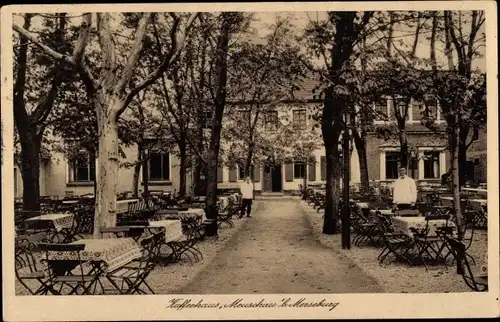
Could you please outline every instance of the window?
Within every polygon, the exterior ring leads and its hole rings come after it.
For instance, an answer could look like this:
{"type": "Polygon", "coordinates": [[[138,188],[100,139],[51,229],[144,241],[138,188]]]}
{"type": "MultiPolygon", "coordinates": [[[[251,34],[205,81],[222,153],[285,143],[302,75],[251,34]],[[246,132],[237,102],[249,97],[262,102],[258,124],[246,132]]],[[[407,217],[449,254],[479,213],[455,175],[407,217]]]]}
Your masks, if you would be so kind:
{"type": "Polygon", "coordinates": [[[382,120],[386,119],[388,115],[387,114],[388,110],[387,105],[387,100],[385,99],[381,99],[376,102],[374,108],[376,116],[375,119],[378,120],[382,120]]]}
{"type": "Polygon", "coordinates": [[[385,160],[386,166],[385,168],[386,172],[386,179],[397,179],[398,177],[398,169],[400,162],[400,153],[398,152],[386,152],[385,160]]]}
{"type": "Polygon", "coordinates": [[[77,182],[89,182],[95,180],[95,159],[90,157],[90,154],[84,153],[74,159],[71,163],[71,172],[70,181],[77,182]]]}
{"type": "Polygon", "coordinates": [[[278,124],[278,112],[276,111],[270,111],[265,114],[265,129],[269,131],[272,131],[277,130],[278,124]]]}
{"type": "Polygon", "coordinates": [[[436,179],[440,178],[440,163],[439,159],[440,155],[440,151],[427,151],[423,153],[424,165],[424,178],[427,179],[436,179]]]}
{"type": "Polygon", "coordinates": [[[294,165],[294,179],[304,179],[306,176],[306,167],[304,163],[302,162],[295,162],[294,165]]]}
{"type": "Polygon", "coordinates": [[[245,173],[245,169],[244,166],[238,166],[238,180],[244,180],[246,177],[245,173]]]}
{"type": "Polygon", "coordinates": [[[423,110],[423,116],[434,120],[438,120],[438,111],[437,102],[433,100],[429,100],[425,102],[425,104],[421,107],[423,110]]]}
{"type": "Polygon", "coordinates": [[[149,180],[154,181],[170,181],[170,162],[168,153],[155,151],[150,153],[149,158],[149,180]]]}
{"type": "Polygon", "coordinates": [[[306,127],[306,110],[304,109],[302,110],[294,110],[293,113],[293,125],[299,129],[305,129],[306,127]]]}

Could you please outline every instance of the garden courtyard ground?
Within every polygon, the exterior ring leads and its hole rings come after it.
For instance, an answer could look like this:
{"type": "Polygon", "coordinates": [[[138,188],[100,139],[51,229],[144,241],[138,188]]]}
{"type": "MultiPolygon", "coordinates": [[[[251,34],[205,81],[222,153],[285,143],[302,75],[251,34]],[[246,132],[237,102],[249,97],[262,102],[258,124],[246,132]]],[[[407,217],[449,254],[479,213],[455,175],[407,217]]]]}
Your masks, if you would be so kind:
{"type": "MultiPolygon", "coordinates": [[[[443,266],[430,267],[427,271],[423,266],[413,267],[391,262],[383,267],[378,264],[377,257],[381,250],[377,247],[366,246],[360,247],[353,246],[350,250],[342,250],[340,246],[340,235],[329,236],[321,233],[322,213],[318,213],[295,196],[255,200],[252,218],[235,219],[233,228],[221,227],[218,240],[208,238],[199,242],[198,248],[204,255],[203,260],[192,263],[185,261],[156,267],[147,280],[157,294],[228,294],[275,293],[379,293],[470,292],[468,288],[452,265],[447,269],[443,266]]],[[[470,251],[472,255],[481,254],[486,248],[486,231],[477,231],[470,251]]],[[[25,293],[19,285],[15,285],[19,295],[25,293]]]]}

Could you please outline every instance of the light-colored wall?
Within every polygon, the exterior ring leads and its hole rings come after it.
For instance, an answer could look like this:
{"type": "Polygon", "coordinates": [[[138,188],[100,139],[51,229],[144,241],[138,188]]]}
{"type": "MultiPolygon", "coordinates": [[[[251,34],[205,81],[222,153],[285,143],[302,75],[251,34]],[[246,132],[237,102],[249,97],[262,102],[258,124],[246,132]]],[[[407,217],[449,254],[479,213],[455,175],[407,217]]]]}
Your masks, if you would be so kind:
{"type": "MultiPolygon", "coordinates": [[[[40,190],[40,195],[43,196],[48,194],[48,182],[49,174],[47,165],[41,161],[40,166],[39,182],[40,190]]],[[[14,179],[16,183],[15,184],[14,198],[22,198],[23,194],[23,182],[22,178],[21,169],[18,165],[14,165],[14,169],[15,169],[14,173],[15,175],[14,179]]]]}
{"type": "MultiPolygon", "coordinates": [[[[61,198],[65,196],[70,192],[75,195],[79,195],[89,193],[93,193],[93,183],[73,183],[69,182],[69,168],[68,161],[63,154],[56,152],[52,152],[51,158],[45,167],[41,167],[40,184],[41,195],[57,196],[61,198]]],[[[170,185],[156,185],[150,181],[149,190],[159,190],[170,191],[179,189],[179,159],[170,153],[170,185]]],[[[133,179],[133,167],[119,167],[118,182],[117,192],[132,191],[133,179]]],[[[136,146],[123,147],[126,158],[121,160],[121,162],[131,162],[137,159],[137,150],[136,146]]],[[[22,179],[19,171],[18,173],[18,186],[16,197],[22,197],[22,179]]],[[[188,171],[187,180],[188,191],[191,185],[191,173],[188,171]]],[[[139,179],[139,190],[142,191],[142,170],[139,179]]]]}

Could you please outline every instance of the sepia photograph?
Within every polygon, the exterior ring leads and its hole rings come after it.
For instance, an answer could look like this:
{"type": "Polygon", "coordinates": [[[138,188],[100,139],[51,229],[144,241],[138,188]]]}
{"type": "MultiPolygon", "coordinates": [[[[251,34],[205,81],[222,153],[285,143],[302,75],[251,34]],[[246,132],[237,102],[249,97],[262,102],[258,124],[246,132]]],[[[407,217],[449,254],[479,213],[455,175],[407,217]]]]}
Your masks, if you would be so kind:
{"type": "Polygon", "coordinates": [[[4,318],[10,321],[30,320],[217,319],[303,318],[460,317],[490,317],[499,316],[499,246],[496,4],[490,1],[396,2],[392,3],[240,3],[131,5],[115,4],[12,6],[2,7],[2,213],[4,318]],[[93,312],[78,309],[79,305],[93,305],[93,312]]]}

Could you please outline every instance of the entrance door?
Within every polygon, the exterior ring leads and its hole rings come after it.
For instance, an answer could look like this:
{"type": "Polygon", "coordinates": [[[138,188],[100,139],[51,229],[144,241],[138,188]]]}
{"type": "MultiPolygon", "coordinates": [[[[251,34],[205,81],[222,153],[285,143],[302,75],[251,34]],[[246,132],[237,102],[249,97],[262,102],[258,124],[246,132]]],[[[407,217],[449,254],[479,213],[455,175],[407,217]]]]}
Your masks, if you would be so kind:
{"type": "Polygon", "coordinates": [[[277,166],[265,166],[264,168],[263,179],[263,191],[268,192],[281,192],[282,190],[282,169],[281,165],[277,166]]]}
{"type": "Polygon", "coordinates": [[[276,166],[272,168],[272,192],[281,192],[282,190],[282,177],[281,164],[280,166],[276,166]]]}
{"type": "Polygon", "coordinates": [[[270,192],[268,191],[272,191],[272,167],[267,165],[264,167],[263,176],[263,191],[270,192]]]}

